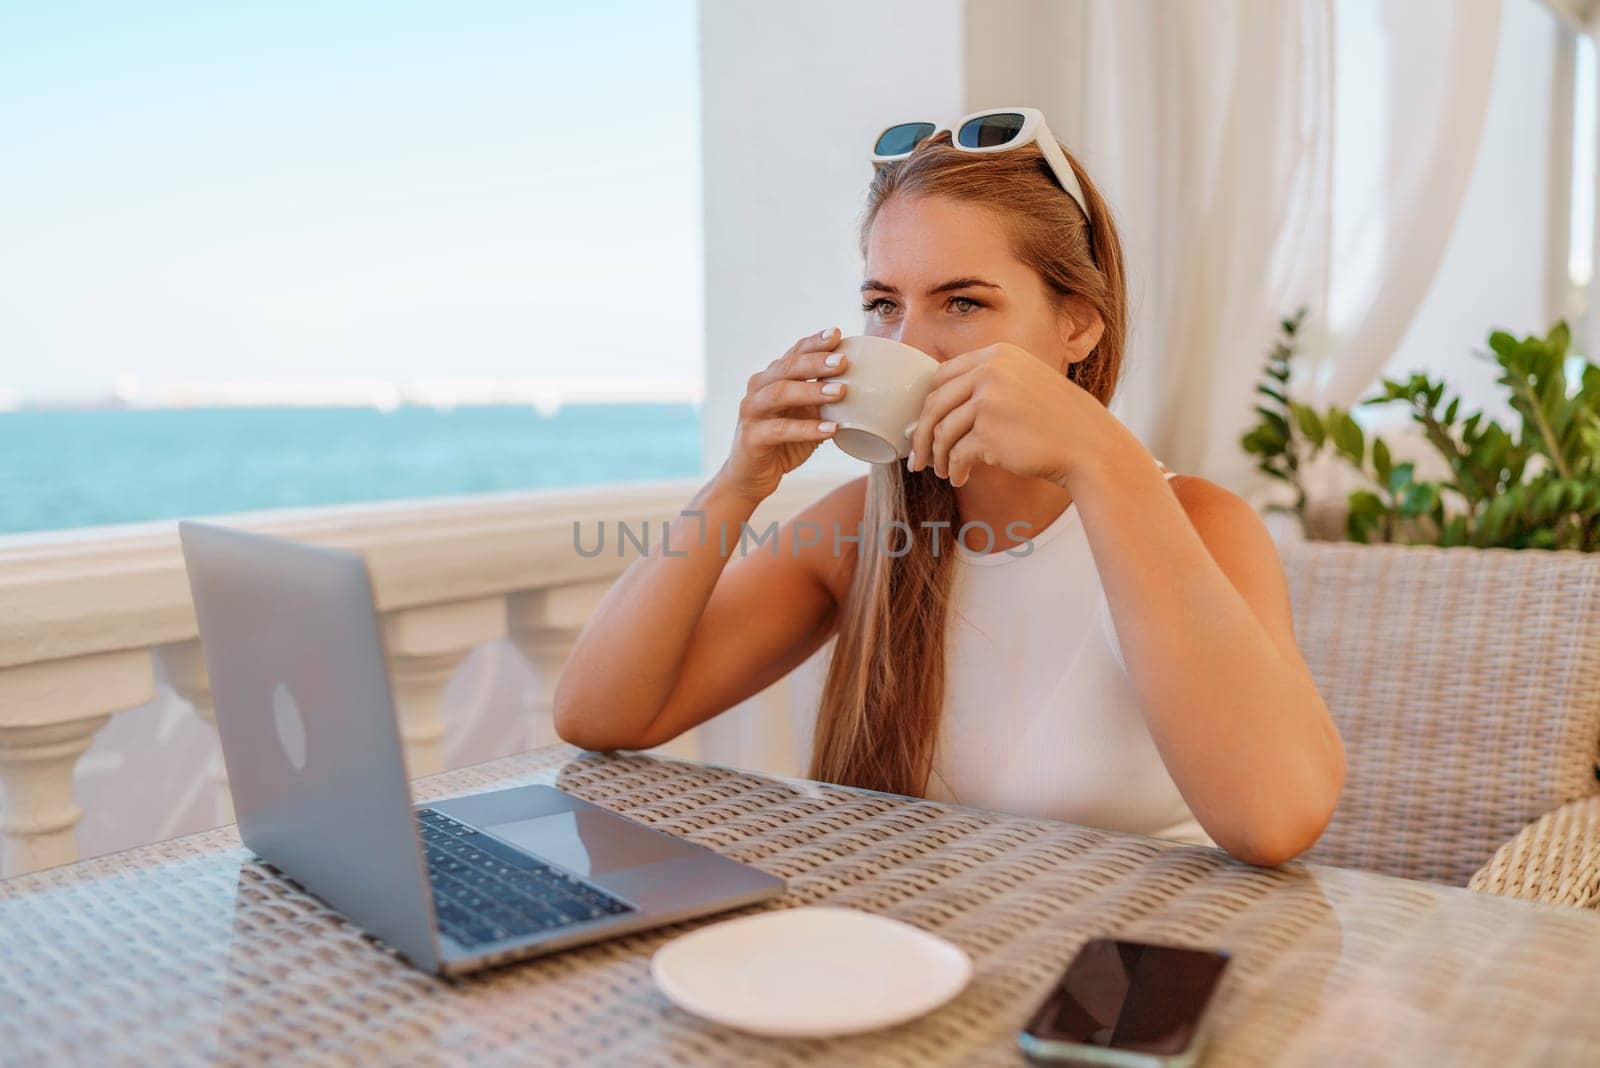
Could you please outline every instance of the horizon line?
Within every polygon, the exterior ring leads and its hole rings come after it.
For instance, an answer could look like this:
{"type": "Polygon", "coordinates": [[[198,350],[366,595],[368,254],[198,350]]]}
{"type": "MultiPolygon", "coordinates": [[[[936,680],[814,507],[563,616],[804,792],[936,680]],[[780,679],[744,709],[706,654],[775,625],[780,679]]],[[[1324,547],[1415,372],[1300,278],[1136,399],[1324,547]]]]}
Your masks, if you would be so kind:
{"type": "Polygon", "coordinates": [[[686,403],[698,406],[704,401],[704,383],[672,379],[639,380],[585,379],[419,381],[406,383],[372,379],[313,383],[280,383],[253,381],[178,383],[144,388],[129,378],[113,388],[78,392],[15,394],[0,388],[0,411],[32,410],[246,408],[374,408],[387,411],[402,407],[430,407],[438,409],[492,406],[505,407],[528,406],[552,411],[568,404],[613,403],[686,403]]]}

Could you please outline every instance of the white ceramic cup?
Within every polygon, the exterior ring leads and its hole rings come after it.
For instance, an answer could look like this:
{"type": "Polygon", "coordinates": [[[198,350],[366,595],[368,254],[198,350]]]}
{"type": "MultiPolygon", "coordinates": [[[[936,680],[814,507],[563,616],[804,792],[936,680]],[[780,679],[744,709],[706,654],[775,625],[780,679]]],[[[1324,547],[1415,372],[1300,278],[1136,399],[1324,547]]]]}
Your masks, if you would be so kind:
{"type": "Polygon", "coordinates": [[[819,405],[821,419],[837,421],[838,427],[832,438],[836,446],[849,455],[871,463],[889,463],[906,457],[910,451],[912,434],[925,399],[931,390],[939,361],[918,349],[886,338],[862,335],[842,338],[834,350],[845,354],[846,366],[843,372],[823,380],[843,382],[847,387],[841,399],[819,405]]]}

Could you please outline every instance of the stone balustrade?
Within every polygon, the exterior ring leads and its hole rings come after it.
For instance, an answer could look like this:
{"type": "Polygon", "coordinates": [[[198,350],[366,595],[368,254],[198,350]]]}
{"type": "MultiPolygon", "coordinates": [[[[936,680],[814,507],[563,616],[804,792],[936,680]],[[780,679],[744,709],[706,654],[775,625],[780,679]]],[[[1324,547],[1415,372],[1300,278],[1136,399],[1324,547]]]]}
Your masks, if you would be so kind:
{"type": "MultiPolygon", "coordinates": [[[[567,655],[599,597],[640,552],[630,543],[620,552],[614,533],[620,523],[658,543],[661,531],[703,484],[700,478],[558,490],[251,514],[217,519],[224,524],[362,552],[368,562],[386,647],[408,772],[414,777],[441,771],[445,724],[440,697],[446,683],[473,648],[508,636],[526,657],[535,678],[526,713],[549,723],[553,689],[567,655]],[[599,522],[608,525],[605,551],[588,557],[576,551],[576,523],[589,549],[599,522]]],[[[211,724],[216,716],[173,521],[0,538],[0,876],[35,870],[76,860],[75,828],[83,814],[72,792],[76,761],[113,716],[151,700],[159,677],[211,724]]],[[[845,479],[839,476],[802,476],[796,473],[751,518],[755,531],[783,520],[845,479]]],[[[694,731],[662,748],[685,757],[703,755],[694,731]]]]}

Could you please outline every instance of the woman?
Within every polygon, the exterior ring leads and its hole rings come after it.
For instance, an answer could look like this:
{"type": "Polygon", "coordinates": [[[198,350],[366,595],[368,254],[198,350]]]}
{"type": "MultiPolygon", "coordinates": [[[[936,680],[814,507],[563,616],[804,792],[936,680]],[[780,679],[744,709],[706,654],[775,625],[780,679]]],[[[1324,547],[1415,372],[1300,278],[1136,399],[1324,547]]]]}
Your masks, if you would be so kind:
{"type": "Polygon", "coordinates": [[[957,150],[942,131],[876,173],[861,224],[865,330],[919,348],[941,361],[904,464],[882,464],[818,500],[779,528],[777,551],[733,552],[743,521],[835,428],[819,421],[818,405],[840,394],[836,329],[803,338],[748,381],[729,458],[669,529],[668,544],[633,562],[606,595],[581,635],[555,691],[555,726],[562,738],[591,750],[659,746],[768,686],[836,636],[816,727],[809,775],[825,780],[1220,846],[1249,863],[1279,865],[1309,848],[1325,828],[1344,784],[1344,746],[1296,645],[1285,578],[1270,534],[1249,504],[1211,481],[1169,473],[1107,409],[1121,372],[1127,314],[1120,244],[1107,206],[1077,161],[1065,156],[1080,189],[1058,180],[1037,145],[980,154],[957,150]],[[895,519],[897,535],[874,537],[895,519]]]}

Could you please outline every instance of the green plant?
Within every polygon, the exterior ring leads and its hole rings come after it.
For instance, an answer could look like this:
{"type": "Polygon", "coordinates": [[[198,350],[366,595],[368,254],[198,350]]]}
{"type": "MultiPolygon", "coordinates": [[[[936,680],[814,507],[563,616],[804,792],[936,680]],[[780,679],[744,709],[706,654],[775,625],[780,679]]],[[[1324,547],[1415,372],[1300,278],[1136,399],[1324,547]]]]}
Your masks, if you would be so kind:
{"type": "Polygon", "coordinates": [[[1353,542],[1395,541],[1456,546],[1600,550],[1600,367],[1586,362],[1576,384],[1569,381],[1566,368],[1571,335],[1564,321],[1543,336],[1516,337],[1498,330],[1488,337],[1491,354],[1521,425],[1510,431],[1479,411],[1460,419],[1461,396],[1446,398],[1446,383],[1415,373],[1405,380],[1383,380],[1380,392],[1361,405],[1404,403],[1427,441],[1444,459],[1450,476],[1436,481],[1417,478],[1414,462],[1394,463],[1390,446],[1375,434],[1370,440],[1349,411],[1334,406],[1320,412],[1291,398],[1289,384],[1306,312],[1302,309],[1283,322],[1256,392],[1266,399],[1255,408],[1259,420],[1241,439],[1242,448],[1256,457],[1258,470],[1293,487],[1294,504],[1270,506],[1305,518],[1308,502],[1301,467],[1328,446],[1360,473],[1367,485],[1349,494],[1344,534],[1353,542]]]}

